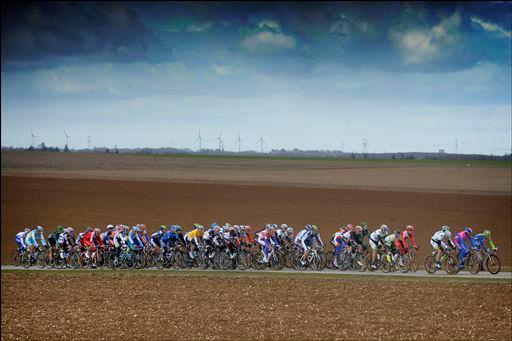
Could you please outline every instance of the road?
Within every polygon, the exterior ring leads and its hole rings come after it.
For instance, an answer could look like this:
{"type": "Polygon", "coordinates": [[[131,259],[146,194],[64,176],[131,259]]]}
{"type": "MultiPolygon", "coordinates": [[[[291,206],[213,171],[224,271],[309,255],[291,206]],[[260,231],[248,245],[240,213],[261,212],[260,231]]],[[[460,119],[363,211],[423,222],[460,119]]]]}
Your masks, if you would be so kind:
{"type": "MultiPolygon", "coordinates": [[[[247,273],[255,273],[290,274],[314,274],[320,276],[326,275],[330,277],[338,275],[341,277],[344,276],[386,276],[394,277],[398,276],[409,277],[420,277],[443,278],[463,278],[486,279],[505,279],[512,280],[512,272],[501,272],[496,275],[493,275],[487,272],[481,272],[475,275],[471,274],[468,272],[462,272],[455,275],[449,275],[445,272],[438,272],[434,274],[429,274],[423,270],[419,270],[414,273],[404,273],[396,272],[388,273],[376,272],[338,271],[326,269],[322,271],[313,271],[311,270],[299,271],[291,269],[284,269],[280,271],[270,270],[269,269],[261,271],[261,270],[248,269],[243,271],[237,270],[228,270],[224,271],[220,270],[206,270],[210,272],[247,273]]],[[[159,270],[155,268],[147,268],[149,269],[137,270],[140,271],[158,271],[181,272],[204,272],[204,270],[196,269],[176,270],[172,269],[166,270],[159,270]]],[[[34,267],[27,269],[20,267],[9,265],[2,265],[0,270],[15,270],[36,271],[40,271],[41,269],[34,267]]],[[[62,271],[85,271],[81,269],[67,269],[62,271]]],[[[59,269],[43,269],[46,271],[54,271],[59,269]]],[[[99,271],[117,271],[105,269],[99,271]]]]}

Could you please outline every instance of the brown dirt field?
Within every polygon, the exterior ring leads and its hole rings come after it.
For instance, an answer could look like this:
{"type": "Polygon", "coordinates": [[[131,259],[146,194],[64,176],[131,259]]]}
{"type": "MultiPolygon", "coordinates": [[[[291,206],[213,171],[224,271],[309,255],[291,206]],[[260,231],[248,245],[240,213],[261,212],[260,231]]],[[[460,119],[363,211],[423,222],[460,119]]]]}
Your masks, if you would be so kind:
{"type": "Polygon", "coordinates": [[[2,175],[18,175],[48,177],[137,180],[212,183],[247,184],[311,187],[408,191],[419,192],[438,192],[512,195],[512,168],[484,166],[474,164],[469,167],[464,164],[447,164],[381,161],[337,161],[246,159],[200,158],[140,156],[120,154],[64,153],[37,153],[3,152],[2,157],[2,175]]]}
{"type": "Polygon", "coordinates": [[[122,223],[127,224],[144,223],[152,229],[163,224],[179,224],[187,228],[195,222],[208,224],[212,222],[238,224],[249,224],[255,228],[267,223],[285,223],[295,226],[297,232],[303,224],[314,223],[320,226],[324,242],[328,243],[329,238],[339,224],[356,223],[366,219],[372,229],[385,222],[393,228],[413,224],[416,228],[416,237],[421,247],[420,256],[424,257],[431,248],[428,242],[432,234],[444,223],[457,230],[468,224],[478,232],[486,228],[493,230],[493,239],[500,248],[499,254],[503,265],[509,267],[511,263],[511,214],[512,197],[508,196],[397,192],[341,189],[226,185],[139,181],[97,180],[1,176],[1,232],[2,264],[8,263],[10,253],[15,249],[14,234],[27,226],[42,225],[53,231],[58,224],[70,225],[82,229],[86,225],[103,227],[110,223],[122,223]]]}
{"type": "Polygon", "coordinates": [[[511,305],[512,283],[472,283],[466,282],[392,281],[303,278],[261,278],[210,276],[180,276],[151,274],[83,273],[26,273],[2,273],[2,340],[63,339],[90,340],[135,339],[227,339],[231,340],[246,339],[266,340],[271,339],[306,340],[333,339],[377,339],[398,340],[402,339],[510,340],[512,336],[511,305]]]}

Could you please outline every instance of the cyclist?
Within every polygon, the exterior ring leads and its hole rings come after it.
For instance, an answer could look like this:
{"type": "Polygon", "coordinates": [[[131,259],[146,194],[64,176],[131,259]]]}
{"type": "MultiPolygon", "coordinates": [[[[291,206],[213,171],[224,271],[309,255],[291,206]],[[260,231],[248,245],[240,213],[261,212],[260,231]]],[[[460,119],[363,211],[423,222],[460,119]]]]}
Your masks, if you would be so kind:
{"type": "Polygon", "coordinates": [[[262,262],[264,263],[268,263],[271,246],[275,244],[274,238],[275,232],[272,226],[268,224],[265,229],[259,233],[258,232],[257,242],[260,246],[260,250],[261,250],[263,254],[263,258],[262,262]]]}
{"type": "Polygon", "coordinates": [[[25,242],[26,237],[31,230],[28,227],[23,230],[25,231],[18,232],[16,235],[15,240],[18,245],[18,250],[20,254],[24,252],[27,247],[26,243],[25,242]]]}
{"type": "Polygon", "coordinates": [[[363,221],[360,225],[356,226],[356,233],[353,240],[355,244],[354,244],[357,248],[359,253],[363,254],[364,250],[368,249],[367,248],[367,244],[363,241],[366,236],[370,236],[369,230],[367,228],[366,222],[363,221]]]}
{"type": "Polygon", "coordinates": [[[25,238],[25,242],[28,247],[30,252],[30,256],[32,256],[34,249],[37,248],[41,250],[39,245],[37,242],[38,238],[40,240],[44,247],[48,247],[43,233],[44,229],[42,226],[36,226],[38,227],[28,233],[27,234],[25,238]]]}
{"type": "Polygon", "coordinates": [[[436,252],[436,268],[441,270],[441,266],[440,259],[442,254],[448,247],[455,248],[455,246],[451,240],[451,236],[450,227],[444,224],[441,229],[434,234],[431,239],[431,244],[436,252]]]}
{"type": "Polygon", "coordinates": [[[87,259],[91,257],[90,252],[91,250],[92,252],[92,256],[97,259],[98,256],[97,252],[97,248],[99,247],[103,248],[104,246],[100,236],[101,232],[99,228],[95,228],[95,229],[86,233],[82,240],[82,246],[83,248],[87,248],[87,251],[85,255],[87,259]]]}
{"type": "Polygon", "coordinates": [[[63,230],[65,231],[59,235],[58,244],[60,246],[61,250],[60,254],[61,258],[66,259],[74,246],[74,238],[73,234],[74,230],[72,227],[69,227],[63,230]]]}
{"type": "Polygon", "coordinates": [[[114,266],[117,266],[119,259],[122,247],[126,244],[126,242],[128,227],[124,225],[120,225],[120,228],[116,229],[113,233],[113,237],[112,237],[115,250],[115,255],[114,266]]]}
{"type": "Polygon", "coordinates": [[[416,245],[414,238],[414,227],[411,225],[407,225],[405,231],[404,229],[401,233],[401,237],[402,238],[397,241],[396,245],[401,255],[403,255],[406,251],[408,249],[408,245],[406,239],[410,240],[413,247],[417,250],[420,248],[416,245]]]}
{"type": "Polygon", "coordinates": [[[161,246],[164,253],[168,250],[166,249],[172,248],[177,244],[181,244],[180,239],[178,232],[178,228],[182,228],[178,225],[171,225],[171,227],[165,232],[161,238],[161,246]]]}
{"type": "Polygon", "coordinates": [[[157,250],[162,247],[162,239],[163,235],[167,232],[168,229],[167,226],[163,225],[161,225],[159,230],[151,235],[150,240],[151,245],[157,249],[157,250]]]}
{"type": "Polygon", "coordinates": [[[221,236],[223,240],[223,244],[225,244],[230,252],[230,258],[234,258],[236,254],[235,246],[237,242],[238,237],[237,236],[236,231],[231,225],[227,224],[221,229],[221,236]]]}
{"type": "Polygon", "coordinates": [[[303,252],[303,258],[301,262],[303,266],[304,265],[308,256],[310,248],[312,247],[315,242],[323,248],[324,245],[321,239],[319,232],[319,228],[315,225],[307,225],[305,229],[301,230],[296,236],[294,241],[296,245],[298,245],[303,252]]]}
{"type": "Polygon", "coordinates": [[[57,244],[60,234],[63,233],[63,227],[59,225],[57,228],[57,230],[48,236],[49,252],[48,254],[50,263],[54,262],[53,261],[53,254],[54,250],[58,247],[58,244],[57,244]]]}
{"type": "Polygon", "coordinates": [[[197,250],[199,250],[202,244],[202,237],[204,233],[204,229],[203,225],[196,223],[195,223],[192,230],[185,234],[185,241],[186,247],[190,257],[193,259],[197,257],[196,256],[197,250]]]}
{"type": "Polygon", "coordinates": [[[333,245],[334,249],[334,253],[333,264],[337,269],[338,265],[337,261],[340,254],[346,247],[347,246],[345,241],[343,235],[346,231],[346,228],[343,226],[341,226],[338,231],[334,233],[331,239],[331,244],[333,245]]]}
{"type": "Polygon", "coordinates": [[[150,242],[150,237],[147,232],[145,224],[138,224],[138,225],[140,229],[140,233],[139,237],[144,247],[148,247],[151,245],[150,242]]]}
{"type": "Polygon", "coordinates": [[[378,251],[377,253],[377,251],[380,245],[383,245],[386,237],[389,233],[389,229],[387,225],[383,224],[381,227],[369,235],[369,244],[373,251],[372,260],[372,267],[376,269],[375,261],[376,263],[378,251]]]}
{"type": "Polygon", "coordinates": [[[100,234],[100,237],[102,241],[105,246],[112,245],[112,233],[114,229],[114,225],[110,224],[106,226],[106,231],[100,234]]]}
{"type": "Polygon", "coordinates": [[[141,229],[137,226],[132,226],[132,228],[128,234],[126,241],[127,246],[131,249],[131,251],[138,253],[142,248],[143,244],[139,236],[140,230],[141,229]]]}
{"type": "Polygon", "coordinates": [[[206,231],[204,232],[203,236],[203,240],[206,246],[205,253],[208,258],[214,257],[213,256],[212,252],[211,254],[211,249],[214,248],[214,240],[216,236],[220,233],[220,228],[217,223],[213,223],[210,228],[206,231]]]}
{"type": "Polygon", "coordinates": [[[385,237],[384,242],[385,248],[386,246],[386,251],[390,252],[393,255],[397,254],[398,250],[396,244],[401,238],[401,235],[399,230],[394,230],[394,232],[385,237]]]}
{"type": "Polygon", "coordinates": [[[84,232],[78,234],[78,236],[76,238],[75,244],[78,245],[80,245],[82,248],[82,252],[83,250],[83,244],[82,240],[85,235],[91,231],[91,227],[89,226],[87,226],[84,232]]]}
{"type": "Polygon", "coordinates": [[[484,230],[482,233],[478,234],[472,238],[474,245],[481,250],[485,250],[487,251],[488,249],[485,244],[485,240],[488,240],[490,248],[492,251],[496,251],[497,249],[491,239],[491,232],[488,230],[484,230]]]}
{"type": "Polygon", "coordinates": [[[459,268],[462,269],[464,268],[464,261],[466,257],[470,251],[466,243],[469,240],[473,249],[476,250],[478,246],[474,242],[472,238],[473,231],[470,227],[465,227],[463,231],[455,234],[454,241],[456,246],[459,251],[459,268]]]}

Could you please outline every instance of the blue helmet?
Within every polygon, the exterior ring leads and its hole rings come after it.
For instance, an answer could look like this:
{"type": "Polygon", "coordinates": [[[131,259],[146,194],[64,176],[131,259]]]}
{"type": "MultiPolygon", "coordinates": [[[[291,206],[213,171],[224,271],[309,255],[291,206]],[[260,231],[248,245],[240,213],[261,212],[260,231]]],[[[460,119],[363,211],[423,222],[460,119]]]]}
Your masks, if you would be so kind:
{"type": "Polygon", "coordinates": [[[211,226],[211,228],[214,228],[220,226],[216,223],[212,223],[211,226]]]}
{"type": "Polygon", "coordinates": [[[467,227],[463,230],[468,234],[471,235],[473,234],[473,230],[471,228],[467,227]]]}

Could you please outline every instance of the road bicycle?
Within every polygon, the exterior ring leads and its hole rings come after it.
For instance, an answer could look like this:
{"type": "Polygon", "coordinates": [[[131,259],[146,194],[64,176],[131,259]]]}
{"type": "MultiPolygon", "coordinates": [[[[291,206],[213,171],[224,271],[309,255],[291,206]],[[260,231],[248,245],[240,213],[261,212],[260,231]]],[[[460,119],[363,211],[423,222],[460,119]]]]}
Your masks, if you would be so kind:
{"type": "MultiPolygon", "coordinates": [[[[440,259],[441,267],[442,268],[444,267],[445,271],[449,274],[454,274],[458,273],[459,269],[459,263],[457,255],[456,250],[452,249],[453,248],[449,248],[444,250],[440,259]]],[[[438,270],[436,267],[436,256],[437,252],[433,251],[431,254],[426,257],[424,262],[426,273],[434,273],[438,270]]]]}
{"type": "Polygon", "coordinates": [[[41,269],[42,269],[46,266],[47,260],[47,255],[45,251],[44,251],[40,248],[35,248],[31,256],[30,253],[29,248],[26,248],[21,258],[21,263],[24,268],[29,268],[34,265],[36,265],[41,269]]]}
{"type": "Polygon", "coordinates": [[[393,271],[400,270],[400,272],[405,273],[409,271],[409,264],[399,252],[394,252],[388,251],[385,256],[382,260],[382,264],[381,268],[382,272],[387,273],[393,271]]]}
{"type": "Polygon", "coordinates": [[[309,252],[306,259],[301,249],[297,251],[294,261],[294,268],[297,270],[305,270],[310,266],[313,270],[320,271],[324,269],[326,264],[326,257],[324,252],[322,248],[318,247],[312,247],[309,252]]]}
{"type": "Polygon", "coordinates": [[[373,259],[373,255],[375,251],[369,252],[366,256],[364,260],[364,262],[368,271],[373,272],[377,270],[381,269],[384,256],[385,256],[385,250],[383,247],[379,247],[376,252],[377,252],[377,255],[375,260],[373,259]]]}

